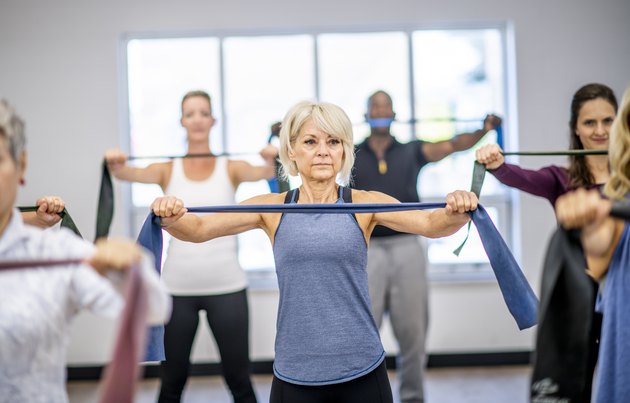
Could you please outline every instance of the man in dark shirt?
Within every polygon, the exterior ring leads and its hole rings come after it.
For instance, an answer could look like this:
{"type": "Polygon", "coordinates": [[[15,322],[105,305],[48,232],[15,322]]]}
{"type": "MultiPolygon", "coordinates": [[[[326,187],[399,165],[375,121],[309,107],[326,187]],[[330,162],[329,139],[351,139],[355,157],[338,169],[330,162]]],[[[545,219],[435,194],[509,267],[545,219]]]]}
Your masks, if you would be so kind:
{"type": "MultiPolygon", "coordinates": [[[[391,324],[400,349],[399,364],[400,398],[403,403],[412,403],[424,402],[423,383],[423,373],[426,362],[425,343],[428,321],[428,290],[426,274],[427,256],[425,240],[414,235],[404,234],[378,226],[374,230],[368,251],[368,277],[374,318],[379,328],[385,311],[389,312],[391,324]]],[[[362,143],[357,146],[352,185],[356,189],[380,191],[396,198],[402,202],[418,202],[417,182],[420,169],[428,163],[438,161],[455,152],[468,149],[478,142],[488,131],[501,125],[501,119],[493,115],[488,115],[483,122],[483,128],[471,133],[462,133],[449,140],[434,143],[415,140],[405,144],[399,143],[389,130],[395,116],[391,97],[385,91],[377,91],[369,97],[366,118],[371,128],[370,136],[362,143]]]]}

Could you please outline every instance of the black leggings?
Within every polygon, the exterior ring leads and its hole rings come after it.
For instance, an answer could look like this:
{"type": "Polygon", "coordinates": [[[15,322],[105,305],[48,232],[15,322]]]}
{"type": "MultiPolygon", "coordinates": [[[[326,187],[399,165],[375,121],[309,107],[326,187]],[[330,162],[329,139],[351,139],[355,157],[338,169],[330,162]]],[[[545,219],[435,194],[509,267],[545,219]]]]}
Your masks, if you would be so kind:
{"type": "Polygon", "coordinates": [[[270,403],[387,403],[393,403],[392,393],[384,361],[381,365],[371,372],[359,378],[350,381],[337,384],[318,386],[307,386],[292,384],[281,380],[274,376],[271,389],[270,398],[270,403]]]}
{"type": "Polygon", "coordinates": [[[249,316],[246,290],[221,295],[199,296],[173,296],[173,310],[171,319],[165,327],[164,343],[166,359],[161,366],[161,388],[158,403],[179,402],[189,374],[191,349],[197,329],[199,319],[198,312],[204,309],[219,351],[223,375],[233,397],[235,403],[256,403],[256,398],[250,379],[249,340],[249,316]]]}

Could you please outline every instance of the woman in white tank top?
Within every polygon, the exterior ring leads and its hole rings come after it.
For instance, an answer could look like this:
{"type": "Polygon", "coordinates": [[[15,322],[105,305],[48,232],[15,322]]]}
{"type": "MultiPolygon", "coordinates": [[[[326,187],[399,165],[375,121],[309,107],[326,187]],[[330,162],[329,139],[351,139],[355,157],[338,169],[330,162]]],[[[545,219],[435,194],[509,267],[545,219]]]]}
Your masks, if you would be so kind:
{"type": "MultiPolygon", "coordinates": [[[[190,352],[198,324],[199,310],[205,310],[211,330],[215,338],[221,358],[224,376],[235,402],[255,402],[256,398],[251,384],[249,370],[249,323],[246,289],[247,285],[246,276],[238,264],[236,237],[227,237],[199,244],[183,242],[173,238],[169,246],[167,258],[163,267],[162,279],[173,298],[173,313],[171,321],[165,328],[165,346],[166,360],[162,364],[162,383],[159,402],[179,402],[186,382],[190,365],[190,352]]],[[[267,146],[260,152],[267,164],[263,166],[253,166],[244,161],[235,161],[220,157],[175,159],[169,162],[151,164],[145,168],[137,168],[126,165],[127,157],[121,150],[108,150],[105,155],[110,171],[118,179],[134,182],[159,184],[166,195],[176,195],[185,201],[188,206],[223,205],[235,203],[234,194],[239,183],[273,178],[275,174],[275,160],[278,150],[272,146],[267,146]]],[[[181,125],[187,130],[188,149],[186,154],[200,154],[211,153],[209,139],[210,131],[215,122],[209,95],[202,91],[191,91],[183,97],[181,125]]]]}

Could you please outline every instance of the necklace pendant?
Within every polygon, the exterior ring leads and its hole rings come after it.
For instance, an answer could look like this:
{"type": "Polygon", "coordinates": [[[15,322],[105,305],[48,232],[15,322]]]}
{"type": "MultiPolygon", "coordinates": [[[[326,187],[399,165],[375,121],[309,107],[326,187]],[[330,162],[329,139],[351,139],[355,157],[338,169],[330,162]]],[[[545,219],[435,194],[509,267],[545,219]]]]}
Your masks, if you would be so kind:
{"type": "Polygon", "coordinates": [[[378,167],[379,173],[383,175],[387,173],[387,168],[388,170],[387,164],[385,160],[379,160],[378,163],[378,167]]]}

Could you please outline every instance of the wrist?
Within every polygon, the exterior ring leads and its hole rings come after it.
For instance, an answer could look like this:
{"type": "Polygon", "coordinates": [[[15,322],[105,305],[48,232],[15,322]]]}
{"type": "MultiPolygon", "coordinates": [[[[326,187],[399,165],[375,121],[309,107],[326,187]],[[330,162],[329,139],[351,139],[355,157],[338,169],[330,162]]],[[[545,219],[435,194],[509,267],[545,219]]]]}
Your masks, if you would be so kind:
{"type": "Polygon", "coordinates": [[[39,227],[44,229],[49,227],[50,225],[50,223],[43,218],[38,215],[36,219],[37,223],[36,225],[39,227]]]}
{"type": "Polygon", "coordinates": [[[174,223],[174,222],[166,224],[161,220],[160,221],[160,226],[162,229],[166,229],[173,225],[174,223]]]}

